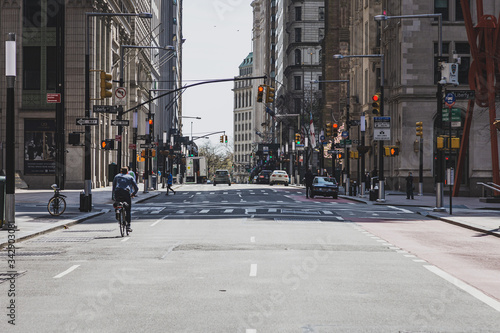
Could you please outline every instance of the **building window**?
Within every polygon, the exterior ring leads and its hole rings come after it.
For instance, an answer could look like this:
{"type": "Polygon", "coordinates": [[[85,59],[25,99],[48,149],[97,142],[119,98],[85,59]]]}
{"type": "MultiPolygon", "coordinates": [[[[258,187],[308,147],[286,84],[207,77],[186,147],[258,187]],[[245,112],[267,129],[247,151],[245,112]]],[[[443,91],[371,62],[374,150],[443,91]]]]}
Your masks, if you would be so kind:
{"type": "Polygon", "coordinates": [[[450,0],[434,0],[434,13],[438,14],[441,13],[442,15],[442,20],[444,21],[448,21],[449,19],[449,5],[448,1],[450,0]]]}
{"type": "Polygon", "coordinates": [[[302,19],[302,7],[295,7],[295,21],[301,21],[302,19]]]}
{"type": "Polygon", "coordinates": [[[297,49],[293,52],[295,52],[295,63],[296,65],[300,65],[302,61],[301,58],[301,50],[299,49],[297,49]]]}
{"type": "Polygon", "coordinates": [[[41,48],[37,46],[29,46],[23,47],[23,90],[41,90],[41,48]]]}
{"type": "Polygon", "coordinates": [[[42,27],[41,4],[39,1],[33,1],[25,0],[23,6],[23,27],[42,27]]]}
{"type": "Polygon", "coordinates": [[[325,29],[323,28],[319,28],[318,33],[318,40],[320,41],[324,39],[325,33],[325,29]]]}
{"type": "Polygon", "coordinates": [[[325,7],[319,7],[319,15],[318,19],[321,21],[324,21],[325,19],[325,7]]]}
{"type": "Polygon", "coordinates": [[[295,28],[295,42],[301,42],[302,40],[302,29],[300,28],[295,28]]]}
{"type": "Polygon", "coordinates": [[[323,90],[323,88],[324,82],[320,82],[323,81],[323,77],[321,76],[319,76],[318,79],[319,83],[318,81],[318,90],[321,90],[319,91],[323,90]]]}
{"type": "Polygon", "coordinates": [[[459,70],[458,79],[460,84],[469,84],[469,73],[471,57],[470,56],[470,46],[468,42],[455,42],[455,49],[456,53],[461,59],[461,63],[459,66],[459,70]]]}
{"type": "Polygon", "coordinates": [[[294,89],[296,90],[300,90],[302,89],[301,84],[302,80],[301,76],[294,76],[294,89]]]}

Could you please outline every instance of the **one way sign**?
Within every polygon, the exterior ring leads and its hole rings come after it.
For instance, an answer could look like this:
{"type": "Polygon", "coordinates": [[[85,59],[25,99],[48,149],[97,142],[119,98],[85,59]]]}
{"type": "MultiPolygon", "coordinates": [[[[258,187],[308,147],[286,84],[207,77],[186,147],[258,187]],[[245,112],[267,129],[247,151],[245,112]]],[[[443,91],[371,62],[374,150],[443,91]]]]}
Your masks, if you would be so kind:
{"type": "Polygon", "coordinates": [[[122,120],[114,119],[116,120],[111,120],[111,125],[114,126],[129,126],[129,120],[122,120]]]}
{"type": "Polygon", "coordinates": [[[77,118],[76,121],[76,125],[94,125],[92,126],[98,125],[98,119],[96,118],[77,118]]]}

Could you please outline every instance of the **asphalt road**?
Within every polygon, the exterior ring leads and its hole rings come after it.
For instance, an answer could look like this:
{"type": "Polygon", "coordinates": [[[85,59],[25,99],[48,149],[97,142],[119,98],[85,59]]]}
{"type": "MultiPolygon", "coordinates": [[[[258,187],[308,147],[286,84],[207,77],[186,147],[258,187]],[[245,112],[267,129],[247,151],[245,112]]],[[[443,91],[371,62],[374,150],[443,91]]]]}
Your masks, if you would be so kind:
{"type": "MultiPolygon", "coordinates": [[[[10,280],[0,284],[1,308],[0,331],[45,332],[328,332],[500,332],[500,291],[499,264],[500,242],[495,238],[426,218],[406,208],[383,206],[375,207],[342,199],[305,199],[304,190],[281,186],[234,185],[230,186],[185,185],[174,195],[161,195],[133,207],[132,236],[125,238],[119,237],[118,225],[111,212],[66,229],[37,237],[17,245],[16,260],[18,270],[26,272],[14,279],[15,296],[9,296],[10,280]],[[11,309],[7,308],[13,299],[15,304],[15,327],[9,324],[11,309]]],[[[7,254],[4,250],[0,259],[0,272],[7,272],[7,254]]]]}

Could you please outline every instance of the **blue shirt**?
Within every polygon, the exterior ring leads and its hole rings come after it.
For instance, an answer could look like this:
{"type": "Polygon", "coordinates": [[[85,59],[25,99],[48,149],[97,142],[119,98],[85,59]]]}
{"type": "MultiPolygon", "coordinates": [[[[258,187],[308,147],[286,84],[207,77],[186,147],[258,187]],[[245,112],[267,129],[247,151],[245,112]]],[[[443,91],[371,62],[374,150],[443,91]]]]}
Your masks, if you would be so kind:
{"type": "Polygon", "coordinates": [[[115,190],[119,188],[122,189],[127,190],[131,195],[135,195],[138,191],[139,190],[135,180],[131,175],[119,173],[114,177],[113,184],[113,195],[114,197],[115,190]]]}

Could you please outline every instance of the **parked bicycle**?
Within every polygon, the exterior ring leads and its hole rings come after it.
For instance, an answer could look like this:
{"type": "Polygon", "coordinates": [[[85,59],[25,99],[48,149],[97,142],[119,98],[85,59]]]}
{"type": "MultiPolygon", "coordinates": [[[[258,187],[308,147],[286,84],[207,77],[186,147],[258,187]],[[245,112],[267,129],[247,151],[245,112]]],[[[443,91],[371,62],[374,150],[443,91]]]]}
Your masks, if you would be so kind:
{"type": "Polygon", "coordinates": [[[126,213],[126,207],[129,205],[125,202],[121,202],[115,201],[113,205],[116,215],[116,219],[118,220],[121,236],[124,237],[125,235],[129,236],[129,232],[127,228],[126,213]]]}
{"type": "Polygon", "coordinates": [[[66,202],[65,200],[66,196],[60,193],[60,188],[56,185],[58,184],[54,184],[50,186],[54,190],[54,194],[53,197],[49,200],[47,208],[49,213],[53,216],[58,216],[62,214],[65,210],[66,208],[66,202]]]}

